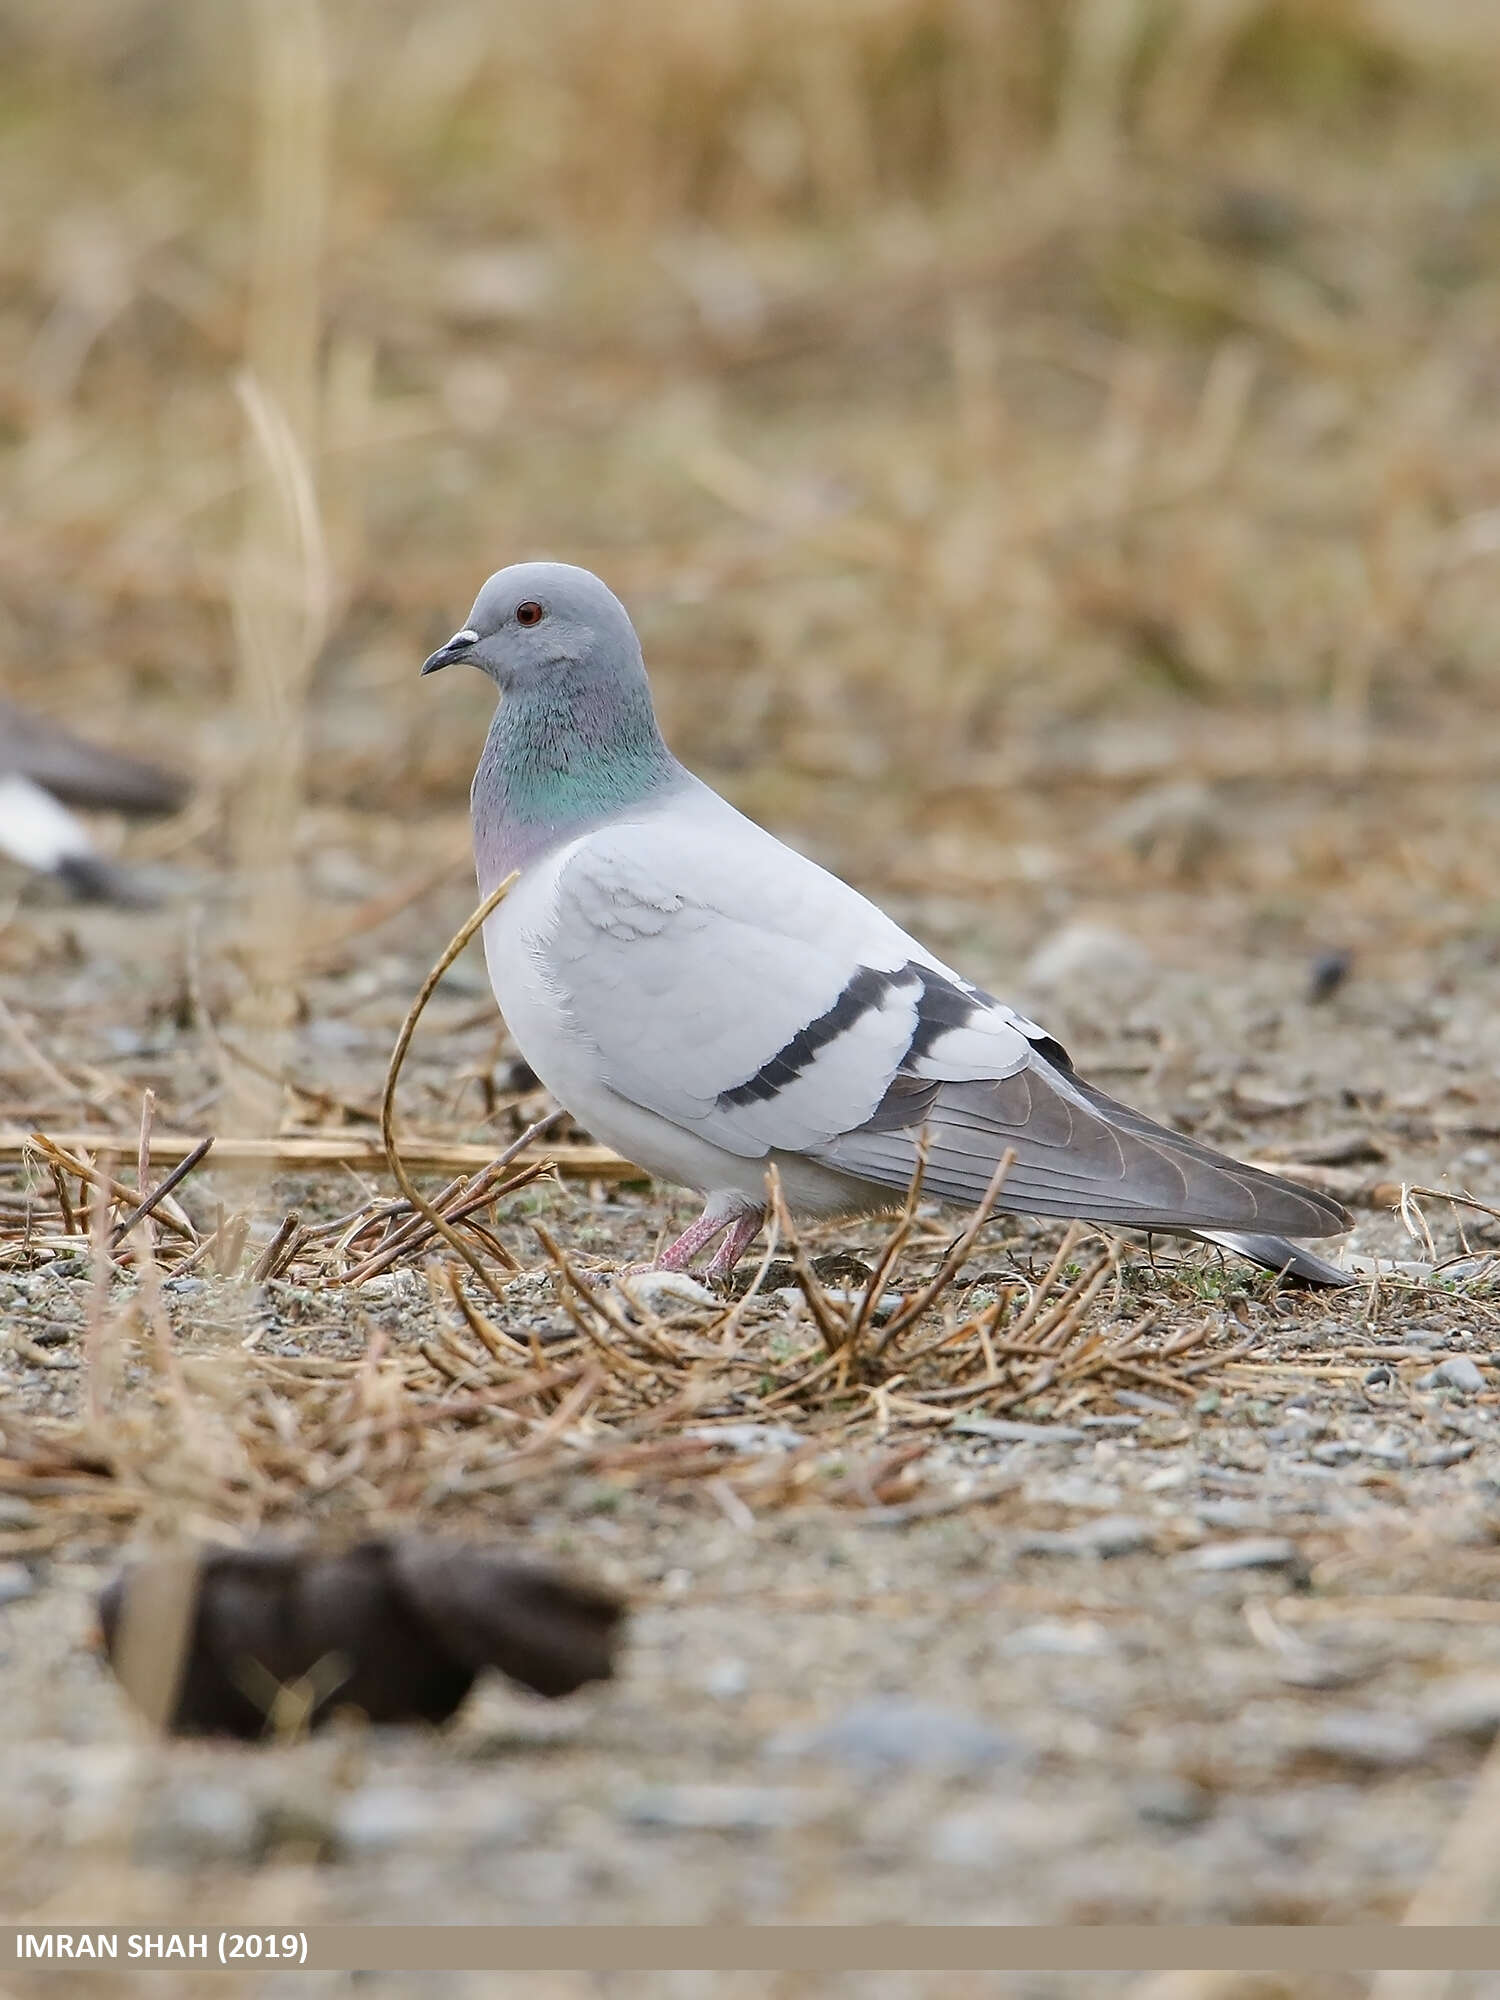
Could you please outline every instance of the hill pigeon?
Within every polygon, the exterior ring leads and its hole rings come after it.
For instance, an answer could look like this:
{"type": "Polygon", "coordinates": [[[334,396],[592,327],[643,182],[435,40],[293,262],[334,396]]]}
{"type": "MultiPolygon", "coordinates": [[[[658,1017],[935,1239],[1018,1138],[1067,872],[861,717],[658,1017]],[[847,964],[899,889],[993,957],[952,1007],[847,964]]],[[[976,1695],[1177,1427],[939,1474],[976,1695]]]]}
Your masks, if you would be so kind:
{"type": "Polygon", "coordinates": [[[639,642],[625,608],[597,577],[574,566],[540,562],[510,566],[487,579],[464,627],[423,664],[423,675],[465,661],[491,677],[501,694],[471,792],[477,873],[484,893],[518,869],[519,881],[484,926],[485,955],[497,1000],[523,1056],[552,1093],[588,1130],[655,1175],[699,1192],[704,1212],[658,1259],[678,1271],[717,1241],[706,1275],[726,1278],[764,1221],[767,1164],[775,1163],[791,1212],[814,1218],[880,1213],[900,1204],[926,1137],[925,1190],[952,1203],[977,1204],[1007,1148],[1016,1155],[995,1204],[999,1210],[1201,1237],[1308,1282],[1347,1283],[1347,1274],[1286,1238],[1330,1236],[1350,1226],[1336,1201],[1223,1156],[1113,1100],[1081,1077],[1047,1031],[949,968],[856,891],[746,818],[676,761],[659,732],[639,642]]]}
{"type": "Polygon", "coordinates": [[[90,743],[52,720],[40,718],[8,701],[0,701],[0,851],[25,866],[56,876],[85,899],[131,904],[145,900],[135,882],[97,853],[84,827],[66,808],[71,805],[141,815],[175,813],[185,802],[190,789],[186,780],[151,763],[90,743]]]}

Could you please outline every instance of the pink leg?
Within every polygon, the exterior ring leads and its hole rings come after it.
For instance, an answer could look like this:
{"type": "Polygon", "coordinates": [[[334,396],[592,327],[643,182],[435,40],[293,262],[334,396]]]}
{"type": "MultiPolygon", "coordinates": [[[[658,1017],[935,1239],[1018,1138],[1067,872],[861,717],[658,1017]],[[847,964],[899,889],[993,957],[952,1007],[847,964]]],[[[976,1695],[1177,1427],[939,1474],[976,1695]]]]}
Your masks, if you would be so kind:
{"type": "Polygon", "coordinates": [[[686,1271],[695,1256],[723,1233],[730,1223],[731,1218],[706,1211],[662,1251],[652,1268],[665,1271],[686,1271]]]}
{"type": "Polygon", "coordinates": [[[761,1227],[764,1214],[759,1210],[752,1210],[737,1216],[730,1224],[728,1230],[706,1269],[705,1276],[709,1282],[727,1280],[761,1227]]]}

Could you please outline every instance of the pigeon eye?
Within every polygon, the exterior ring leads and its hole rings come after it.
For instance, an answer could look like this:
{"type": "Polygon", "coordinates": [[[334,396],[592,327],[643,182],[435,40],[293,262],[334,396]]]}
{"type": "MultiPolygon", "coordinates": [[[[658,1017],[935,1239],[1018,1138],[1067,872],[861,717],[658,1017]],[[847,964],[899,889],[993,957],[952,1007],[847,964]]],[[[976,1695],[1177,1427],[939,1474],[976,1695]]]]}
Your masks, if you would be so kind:
{"type": "Polygon", "coordinates": [[[540,623],[545,615],[544,607],[535,600],[526,600],[517,607],[515,615],[518,624],[525,627],[531,627],[540,623]]]}

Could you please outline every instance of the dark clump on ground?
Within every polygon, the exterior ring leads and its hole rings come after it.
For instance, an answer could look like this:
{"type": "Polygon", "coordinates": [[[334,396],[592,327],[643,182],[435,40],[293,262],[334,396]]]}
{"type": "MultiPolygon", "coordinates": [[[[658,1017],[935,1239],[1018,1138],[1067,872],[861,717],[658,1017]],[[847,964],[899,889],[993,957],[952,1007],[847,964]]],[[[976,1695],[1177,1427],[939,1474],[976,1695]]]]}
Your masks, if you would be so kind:
{"type": "Polygon", "coordinates": [[[623,1605],[606,1591],[471,1545],[414,1537],[365,1542],[340,1550],[266,1546],[204,1551],[189,1561],[162,1559],[127,1568],[100,1596],[103,1649],[124,1686],[151,1719],[176,1734],[263,1739],[269,1732],[314,1730],[342,1711],[367,1723],[446,1722],[461,1705],[479,1672],[491,1667],[538,1694],[557,1698],[610,1675],[623,1605]]]}

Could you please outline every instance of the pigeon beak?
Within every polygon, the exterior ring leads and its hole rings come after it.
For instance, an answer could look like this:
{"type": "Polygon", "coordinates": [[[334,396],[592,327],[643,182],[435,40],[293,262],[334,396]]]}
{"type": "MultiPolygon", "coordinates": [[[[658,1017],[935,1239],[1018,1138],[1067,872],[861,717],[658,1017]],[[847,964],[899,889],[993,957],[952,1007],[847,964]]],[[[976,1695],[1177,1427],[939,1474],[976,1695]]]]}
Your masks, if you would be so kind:
{"type": "Polygon", "coordinates": [[[434,673],[449,665],[464,659],[472,647],[478,643],[479,635],[471,629],[466,628],[456,633],[448,642],[428,657],[420,671],[422,677],[434,673]]]}

